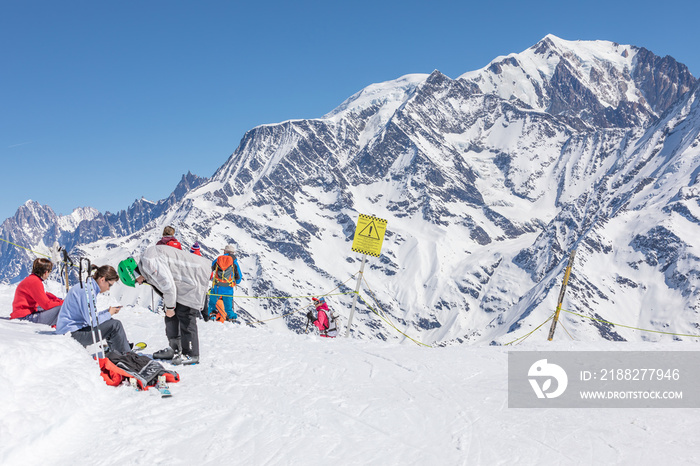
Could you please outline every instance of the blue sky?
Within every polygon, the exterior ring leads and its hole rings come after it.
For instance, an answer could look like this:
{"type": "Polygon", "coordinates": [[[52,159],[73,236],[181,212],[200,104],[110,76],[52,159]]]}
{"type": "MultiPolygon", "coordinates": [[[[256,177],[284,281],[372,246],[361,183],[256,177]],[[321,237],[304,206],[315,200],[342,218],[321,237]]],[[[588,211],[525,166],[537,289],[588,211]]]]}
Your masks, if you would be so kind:
{"type": "Polygon", "coordinates": [[[686,64],[695,77],[700,76],[700,34],[697,26],[700,4],[697,0],[562,2],[494,1],[490,2],[354,0],[350,2],[308,1],[283,2],[181,1],[65,1],[0,0],[0,186],[0,222],[29,198],[48,205],[62,215],[79,206],[92,206],[103,212],[123,209],[142,196],[155,201],[168,196],[186,171],[208,178],[230,156],[246,131],[258,125],[291,119],[320,117],[366,86],[413,73],[429,73],[437,69],[451,78],[482,67],[497,56],[525,50],[550,32],[566,40],[606,40],[645,47],[658,55],[669,55],[686,64]]]}

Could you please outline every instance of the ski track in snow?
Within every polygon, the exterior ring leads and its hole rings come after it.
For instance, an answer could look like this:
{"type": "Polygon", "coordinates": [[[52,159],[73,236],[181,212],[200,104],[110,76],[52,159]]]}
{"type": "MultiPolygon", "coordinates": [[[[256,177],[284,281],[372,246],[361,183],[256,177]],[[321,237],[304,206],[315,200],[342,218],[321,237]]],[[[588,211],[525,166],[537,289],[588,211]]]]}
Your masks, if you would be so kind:
{"type": "MultiPolygon", "coordinates": [[[[171,385],[172,398],[162,399],[155,390],[144,392],[105,385],[87,351],[69,337],[54,335],[43,326],[0,319],[0,437],[0,465],[66,464],[93,465],[112,464],[154,465],[229,464],[275,465],[360,464],[654,464],[658,463],[693,464],[700,463],[700,420],[695,409],[509,409],[507,401],[507,352],[525,350],[691,350],[689,343],[635,343],[547,341],[544,330],[535,334],[519,347],[457,346],[431,349],[412,345],[338,338],[333,340],[241,325],[199,321],[202,364],[177,369],[182,381],[171,385]]],[[[162,317],[140,307],[129,307],[117,316],[124,324],[131,341],[148,341],[148,353],[166,346],[162,317]]],[[[0,316],[8,316],[14,287],[0,286],[0,316]]]]}

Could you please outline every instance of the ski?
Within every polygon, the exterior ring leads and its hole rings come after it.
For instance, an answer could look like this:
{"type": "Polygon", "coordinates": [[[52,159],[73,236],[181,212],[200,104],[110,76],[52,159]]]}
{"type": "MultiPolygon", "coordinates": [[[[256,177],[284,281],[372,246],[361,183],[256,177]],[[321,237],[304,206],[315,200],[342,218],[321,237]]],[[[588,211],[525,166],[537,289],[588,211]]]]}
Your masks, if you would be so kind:
{"type": "Polygon", "coordinates": [[[136,391],[141,391],[141,389],[138,384],[136,378],[130,377],[125,380],[125,384],[126,386],[131,388],[136,391]]]}
{"type": "Polygon", "coordinates": [[[158,377],[158,381],[155,387],[160,393],[162,398],[165,398],[172,397],[172,393],[170,392],[169,388],[165,379],[165,375],[162,375],[158,377]]]}

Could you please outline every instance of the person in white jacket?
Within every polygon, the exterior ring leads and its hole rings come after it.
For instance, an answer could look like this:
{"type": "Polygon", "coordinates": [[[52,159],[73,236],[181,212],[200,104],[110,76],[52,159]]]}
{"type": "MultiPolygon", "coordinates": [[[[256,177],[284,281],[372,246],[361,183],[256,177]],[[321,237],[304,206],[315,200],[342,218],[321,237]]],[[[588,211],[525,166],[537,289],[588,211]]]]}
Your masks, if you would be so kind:
{"type": "Polygon", "coordinates": [[[119,275],[122,282],[132,287],[137,283],[141,284],[145,282],[153,287],[163,298],[165,306],[165,329],[170,347],[152,354],[155,359],[170,359],[173,364],[189,365],[198,363],[200,354],[196,317],[204,307],[211,270],[211,260],[165,245],[155,245],[146,249],[137,264],[133,258],[129,258],[119,263],[119,275]]]}

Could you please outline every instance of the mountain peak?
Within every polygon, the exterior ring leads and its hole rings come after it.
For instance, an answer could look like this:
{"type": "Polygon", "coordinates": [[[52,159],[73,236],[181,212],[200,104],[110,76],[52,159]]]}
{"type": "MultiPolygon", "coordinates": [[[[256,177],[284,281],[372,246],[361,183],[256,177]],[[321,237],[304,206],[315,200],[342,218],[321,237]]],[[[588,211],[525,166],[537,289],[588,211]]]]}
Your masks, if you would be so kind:
{"type": "Polygon", "coordinates": [[[595,60],[603,60],[615,63],[621,61],[626,62],[625,58],[629,58],[629,55],[640,48],[630,45],[622,45],[616,42],[604,40],[567,40],[559,37],[552,34],[548,34],[536,44],[531,47],[527,50],[534,50],[536,54],[543,54],[549,51],[555,50],[563,53],[572,52],[580,56],[581,59],[586,61],[595,60]]]}
{"type": "Polygon", "coordinates": [[[543,39],[530,48],[536,49],[536,53],[540,53],[540,54],[544,53],[548,50],[557,48],[557,44],[561,43],[563,40],[556,36],[552,34],[547,34],[543,39]]]}
{"type": "Polygon", "coordinates": [[[43,205],[37,201],[29,199],[22,205],[18,208],[13,218],[18,220],[30,216],[38,217],[37,216],[50,218],[56,215],[52,208],[47,205],[43,205]]]}
{"type": "Polygon", "coordinates": [[[604,40],[587,41],[583,40],[570,41],[549,34],[536,44],[522,52],[498,57],[482,69],[466,73],[459,78],[477,86],[484,94],[495,94],[506,100],[519,99],[535,109],[568,119],[574,118],[589,126],[620,127],[643,126],[653,121],[674,101],[695,84],[695,79],[687,72],[687,68],[669,57],[662,59],[645,49],[604,40]]]}
{"type": "Polygon", "coordinates": [[[90,221],[101,215],[97,209],[90,207],[79,207],[74,209],[72,213],[68,215],[62,216],[57,219],[57,222],[60,228],[67,231],[74,230],[83,221],[90,221]]]}
{"type": "Polygon", "coordinates": [[[341,105],[325,116],[324,118],[331,118],[350,113],[359,113],[371,108],[376,108],[388,105],[397,108],[411,95],[418,85],[426,81],[430,75],[426,74],[409,74],[394,80],[379,83],[371,84],[344,101],[341,105]]]}

